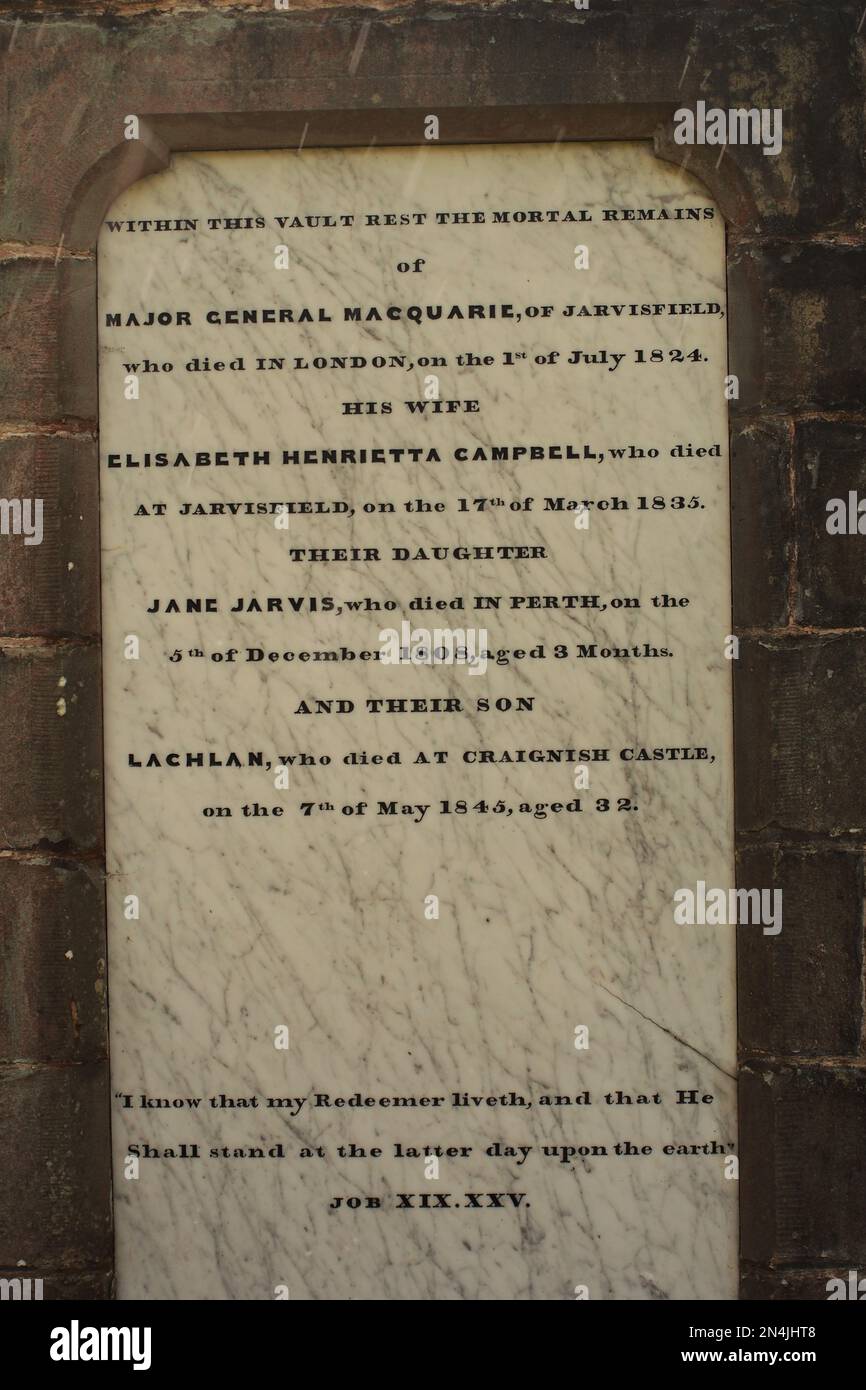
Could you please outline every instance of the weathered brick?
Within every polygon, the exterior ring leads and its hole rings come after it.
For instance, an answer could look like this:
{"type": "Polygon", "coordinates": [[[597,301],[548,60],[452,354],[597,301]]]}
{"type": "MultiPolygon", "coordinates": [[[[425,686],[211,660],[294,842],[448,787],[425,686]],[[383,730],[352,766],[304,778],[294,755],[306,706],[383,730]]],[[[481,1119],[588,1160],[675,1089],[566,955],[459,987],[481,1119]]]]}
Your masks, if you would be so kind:
{"type": "Polygon", "coordinates": [[[846,1267],[820,1268],[789,1267],[779,1268],[755,1266],[746,1266],[742,1271],[740,1293],[741,1299],[757,1301],[825,1301],[829,1298],[828,1283],[834,1279],[841,1279],[848,1290],[850,1270],[846,1267]]]}
{"type": "Polygon", "coordinates": [[[0,1065],[14,1061],[77,1062],[97,1060],[108,1055],[105,991],[105,909],[100,866],[94,862],[32,862],[3,857],[0,861],[0,896],[7,906],[0,924],[0,1065]]]}
{"type": "Polygon", "coordinates": [[[860,852],[793,848],[775,849],[760,847],[741,850],[738,856],[738,885],[743,888],[762,888],[782,891],[782,929],[776,936],[764,935],[761,925],[742,925],[738,930],[738,1017],[741,1047],[746,1054],[758,1052],[788,1056],[857,1056],[861,1050],[863,1019],[863,861],[860,852]]]}
{"type": "MultiPolygon", "coordinates": [[[[364,4],[340,7],[304,0],[284,14],[262,5],[220,10],[211,3],[173,15],[168,3],[83,6],[71,0],[67,15],[38,15],[18,26],[7,64],[8,104],[15,117],[7,141],[7,190],[0,232],[8,240],[57,244],[72,202],[98,162],[119,144],[126,113],[359,108],[440,110],[464,106],[608,105],[614,114],[626,104],[664,104],[670,113],[699,99],[726,107],[772,106],[783,110],[786,140],[779,157],[765,157],[759,147],[736,147],[723,156],[739,165],[757,214],[752,231],[856,230],[866,209],[860,158],[863,136],[863,89],[857,57],[857,4],[792,7],[789,0],[733,0],[720,11],[697,0],[657,0],[624,10],[618,0],[595,0],[585,12],[539,0],[494,4],[364,4]]],[[[12,16],[0,21],[11,32],[12,16]]]]}
{"type": "MultiPolygon", "coordinates": [[[[49,1270],[43,1268],[19,1267],[15,1269],[0,1269],[0,1279],[30,1281],[29,1301],[37,1301],[35,1280],[42,1279],[42,1301],[107,1301],[113,1297],[113,1277],[106,1258],[106,1268],[100,1272],[63,1271],[49,1270]]],[[[22,1300],[27,1300],[26,1285],[19,1289],[22,1300]]]]}
{"type": "Polygon", "coordinates": [[[742,640],[734,672],[734,715],[737,746],[736,819],[738,831],[786,829],[819,834],[863,834],[866,811],[862,790],[866,772],[866,706],[855,696],[866,684],[866,638],[854,634],[821,637],[809,636],[742,640]]]}
{"type": "Polygon", "coordinates": [[[788,577],[793,548],[792,509],[789,483],[790,429],[784,421],[751,420],[734,424],[731,434],[731,503],[733,608],[735,629],[785,626],[787,620],[788,598],[788,577]]]}
{"type": "Polygon", "coordinates": [[[51,423],[79,417],[94,418],[96,409],[95,355],[95,266],[88,260],[61,259],[56,265],[50,260],[0,259],[0,423],[51,423]]]}
{"type": "Polygon", "coordinates": [[[740,377],[741,403],[785,410],[861,410],[866,392],[866,245],[772,242],[761,245],[745,245],[736,250],[729,264],[729,283],[755,298],[754,311],[748,326],[750,344],[747,364],[732,355],[731,370],[740,377]]]}
{"type": "MultiPolygon", "coordinates": [[[[525,109],[545,102],[553,130],[561,103],[605,107],[594,135],[620,136],[633,103],[669,119],[680,104],[769,105],[783,109],[787,142],[778,160],[749,148],[724,151],[718,172],[693,155],[710,188],[738,187],[736,231],[804,239],[816,231],[858,233],[864,222],[862,66],[856,56],[860,3],[792,7],[790,0],[731,0],[722,8],[694,0],[648,0],[637,7],[595,0],[586,13],[536,0],[497,4],[380,5],[392,14],[295,0],[287,16],[243,0],[233,13],[191,0],[175,15],[170,0],[63,0],[34,0],[32,17],[0,0],[0,41],[13,41],[4,66],[2,238],[90,249],[100,213],[76,216],[83,194],[118,155],[127,112],[259,112],[261,139],[286,143],[271,113],[311,113],[353,107],[357,139],[416,139],[417,112],[467,108],[461,138],[497,104],[514,108],[501,128],[512,139],[528,139],[525,109]]],[[[741,826],[862,834],[863,739],[853,692],[863,687],[864,645],[803,640],[746,645],[737,678],[738,789],[741,826]]],[[[845,1176],[862,1144],[862,1088],[858,1071],[814,1070],[744,1081],[744,1237],[757,1271],[779,1258],[804,1263],[863,1254],[863,1199],[845,1176]]],[[[8,1072],[0,1081],[3,1132],[17,1137],[9,1191],[0,1216],[0,1263],[15,1271],[21,1258],[38,1261],[64,1289],[105,1289],[108,1246],[107,1110],[104,1066],[8,1072]]],[[[779,242],[765,248],[741,245],[734,266],[733,360],[745,397],[731,414],[765,403],[778,410],[863,407],[862,247],[779,242]]],[[[94,650],[51,653],[18,648],[0,659],[0,693],[9,716],[2,762],[7,844],[99,840],[98,682],[94,650]],[[56,717],[55,698],[65,690],[67,715],[56,717]]],[[[9,372],[0,371],[0,418],[42,422],[95,414],[94,266],[33,260],[0,266],[0,289],[10,306],[0,344],[13,354],[9,372]]],[[[821,937],[844,952],[840,962],[816,956],[808,934],[817,892],[813,863],[782,865],[805,899],[769,981],[782,1010],[776,1045],[852,1047],[850,940],[851,859],[827,854],[829,898],[839,906],[821,937]],[[807,1018],[799,983],[812,962],[822,973],[816,995],[827,1018],[807,1018]]],[[[782,438],[775,426],[761,421],[735,442],[734,460],[747,463],[734,488],[735,605],[738,625],[775,624],[784,613],[784,569],[791,516],[773,505],[781,492],[782,438]]],[[[837,611],[851,574],[827,564],[801,531],[801,578],[816,613],[837,611]]],[[[177,148],[214,148],[207,121],[175,127],[177,148]]],[[[63,591],[57,575],[57,623],[75,622],[79,600],[63,591]]],[[[229,144],[248,140],[249,120],[236,114],[228,124],[229,144]]],[[[49,978],[44,997],[52,1010],[56,985],[49,978]]]]}
{"type": "Polygon", "coordinates": [[[866,1187],[862,1180],[862,1158],[866,1141],[866,1071],[861,1067],[836,1067],[828,1065],[776,1069],[758,1064],[740,1073],[740,1119],[741,1245],[743,1259],[762,1265],[781,1263],[804,1264],[816,1259],[831,1266],[855,1267],[866,1260],[866,1187]]]}
{"type": "Polygon", "coordinates": [[[86,1270],[106,1264],[111,1255],[111,1206],[108,1065],[104,1062],[70,1067],[18,1067],[0,1070],[0,1133],[7,1137],[0,1175],[0,1267],[18,1269],[22,1259],[28,1269],[86,1270]]]}
{"type": "Polygon", "coordinates": [[[97,635],[100,627],[99,576],[99,513],[97,448],[94,440],[87,437],[59,437],[52,434],[0,439],[0,495],[7,499],[42,498],[43,538],[40,545],[25,545],[23,537],[6,539],[0,547],[0,590],[4,598],[0,614],[0,635],[97,635]]]}
{"type": "Polygon", "coordinates": [[[102,841],[102,763],[100,713],[101,698],[98,649],[91,646],[32,647],[0,644],[0,704],[5,716],[4,735],[0,743],[0,784],[3,788],[4,845],[8,848],[49,847],[70,844],[81,849],[99,848],[102,841]]]}
{"type": "Polygon", "coordinates": [[[55,419],[58,413],[57,390],[58,312],[57,308],[58,280],[54,267],[46,262],[12,260],[0,263],[0,411],[6,421],[55,419]]]}
{"type": "Polygon", "coordinates": [[[866,515],[862,520],[864,534],[829,534],[827,504],[830,499],[842,499],[848,505],[849,491],[857,492],[859,497],[866,497],[866,425],[826,421],[808,421],[796,427],[795,452],[797,494],[798,578],[798,620],[807,625],[833,627],[866,626],[866,515]]]}

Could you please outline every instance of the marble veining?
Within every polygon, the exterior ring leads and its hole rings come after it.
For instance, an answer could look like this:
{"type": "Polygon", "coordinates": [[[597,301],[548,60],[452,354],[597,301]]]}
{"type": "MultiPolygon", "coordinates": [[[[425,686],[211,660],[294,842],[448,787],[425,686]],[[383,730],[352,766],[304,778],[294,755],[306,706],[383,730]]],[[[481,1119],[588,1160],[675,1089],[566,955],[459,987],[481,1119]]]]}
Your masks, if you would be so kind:
{"type": "Polygon", "coordinates": [[[664,1155],[663,1145],[736,1145],[734,928],[674,925],[671,900],[677,886],[733,883],[729,521],[724,313],[564,317],[564,305],[726,303],[721,216],[678,221],[675,210],[714,206],[699,183],[640,144],[188,154],[121,195],[106,220],[197,219],[196,230],[104,230],[99,243],[100,419],[112,1093],[133,1096],[134,1108],[112,1103],[119,1297],[269,1299],[280,1285],[295,1299],[569,1299],[583,1285],[592,1299],[735,1298],[737,1189],[720,1154],[664,1155]],[[547,651],[470,675],[466,667],[282,660],[284,651],[378,650],[379,632],[406,617],[423,626],[485,626],[491,648],[547,651]],[[548,318],[344,322],[344,305],[555,305],[548,318]],[[575,763],[464,761],[467,751],[603,748],[611,760],[590,763],[590,788],[574,790],[575,763]],[[107,459],[220,452],[269,451],[268,465],[110,468],[107,459]],[[438,450],[442,460],[282,464],[282,452],[366,449],[438,450]],[[123,1176],[129,1146],[276,1149],[273,1158],[141,1158],[138,1179],[123,1176]],[[581,797],[580,814],[437,813],[440,801],[566,802],[581,797]],[[455,448],[574,445],[591,451],[580,459],[453,460],[455,448]],[[325,308],[331,321],[222,324],[205,315],[277,306],[325,308]],[[256,358],[312,361],[336,355],[408,359],[405,367],[252,369],[256,358]],[[406,409],[435,369],[442,400],[479,401],[479,411],[419,417],[406,409]],[[593,510],[585,531],[542,499],[631,499],[628,510],[593,510]],[[623,747],[707,747],[705,761],[622,761],[623,747]],[[552,658],[555,645],[669,649],[671,656],[552,658]],[[491,222],[500,210],[588,210],[592,221],[491,222]],[[242,767],[129,766],[187,751],[224,761],[234,750],[242,767]],[[316,1095],[444,1099],[442,1105],[336,1106],[315,1099],[316,1095]],[[507,606],[511,597],[596,595],[607,608],[507,606]],[[442,1160],[438,1180],[396,1146],[472,1149],[442,1160]],[[310,502],[279,530],[273,517],[228,504],[310,502]],[[461,558],[460,547],[535,547],[536,558],[461,558]],[[383,714],[366,708],[367,700],[427,699],[430,712],[383,714]],[[694,509],[637,510],[637,495],[701,499],[694,509]],[[212,653],[251,647],[281,653],[277,661],[212,661],[212,653]],[[314,549],[379,550],[381,559],[308,561],[314,549]],[[354,700],[349,714],[296,714],[302,701],[354,700]],[[666,220],[603,220],[603,209],[666,209],[666,220]],[[399,1208],[396,1194],[452,1194],[445,1207],[399,1208]],[[411,611],[411,599],[465,599],[465,610],[411,611]],[[354,225],[281,227],[274,219],[341,216],[354,225]],[[344,415],[345,401],[392,402],[391,414],[344,415]],[[164,611],[193,595],[216,600],[217,612],[164,611]],[[519,1204],[473,1206],[467,1194],[525,1194],[519,1204]],[[435,222],[435,211],[481,210],[484,222],[435,222]],[[141,1109],[140,1095],[200,1101],[200,1105],[141,1109]],[[535,500],[529,509],[472,506],[480,497],[535,500]],[[280,598],[285,611],[230,611],[241,602],[280,598]],[[718,456],[670,457],[684,444],[721,447],[718,456]],[[273,786],[278,756],[292,757],[287,790],[273,786]],[[243,817],[241,806],[283,806],[283,817],[243,817]],[[675,1105],[675,1092],[694,1089],[713,1104],[675,1105]],[[500,596],[501,608],[472,613],[474,595],[500,596]],[[606,1105],[616,1090],[662,1102],[606,1105]],[[428,216],[426,222],[380,225],[385,213],[428,216]],[[657,594],[689,597],[688,607],[652,607],[657,594]],[[446,502],[444,511],[405,510],[417,498],[446,502]],[[259,1100],[258,1107],[210,1105],[219,1096],[259,1100]],[[477,699],[513,701],[510,711],[477,710],[477,699]],[[665,362],[636,364],[634,350],[663,351],[665,362]],[[495,356],[492,366],[456,364],[467,353],[495,356]],[[390,801],[427,812],[373,815],[390,801]],[[573,352],[609,354],[607,361],[566,363],[573,352]],[[245,369],[186,370],[206,358],[245,369]],[[207,219],[254,219],[250,227],[207,226],[207,219]],[[348,1144],[383,1150],[380,1158],[349,1156],[348,1144]],[[561,1160],[562,1146],[608,1149],[561,1160]],[[589,269],[574,268],[576,245],[588,246],[589,269]],[[439,896],[439,920],[424,917],[429,894],[439,896]],[[130,634],[141,641],[138,661],[123,655],[130,634]],[[288,1051],[273,1046],[278,1026],[289,1028],[288,1051]],[[159,311],[191,322],[142,322],[159,311]],[[135,363],[140,397],[124,395],[135,363]],[[625,1141],[653,1154],[614,1154],[625,1141]]]}

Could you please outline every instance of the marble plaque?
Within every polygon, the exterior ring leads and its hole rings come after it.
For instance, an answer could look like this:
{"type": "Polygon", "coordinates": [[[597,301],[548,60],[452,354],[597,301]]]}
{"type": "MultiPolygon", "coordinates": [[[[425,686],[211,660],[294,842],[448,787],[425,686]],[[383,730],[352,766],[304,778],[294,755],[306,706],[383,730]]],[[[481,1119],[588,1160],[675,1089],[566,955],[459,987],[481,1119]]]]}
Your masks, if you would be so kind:
{"type": "Polygon", "coordinates": [[[639,143],[444,147],[188,154],[123,193],[108,213],[99,243],[100,425],[112,1099],[119,1297],[127,1299],[524,1300],[736,1297],[735,927],[705,920],[705,894],[733,885],[729,513],[723,220],[701,184],[639,143]]]}

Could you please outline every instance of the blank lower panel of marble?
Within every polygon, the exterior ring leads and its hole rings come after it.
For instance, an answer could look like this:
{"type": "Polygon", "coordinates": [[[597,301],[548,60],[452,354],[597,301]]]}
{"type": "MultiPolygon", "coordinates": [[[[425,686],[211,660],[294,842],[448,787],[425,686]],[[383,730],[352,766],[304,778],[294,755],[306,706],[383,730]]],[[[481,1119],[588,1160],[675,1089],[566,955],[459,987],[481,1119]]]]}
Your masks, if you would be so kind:
{"type": "Polygon", "coordinates": [[[733,884],[729,530],[723,222],[701,185],[639,144],[582,145],[295,151],[182,155],[113,205],[99,242],[100,412],[112,1091],[119,1296],[133,1298],[426,1300],[735,1297],[734,928],[674,921],[677,889],[733,884]],[[402,625],[473,633],[486,663],[384,663],[382,633],[402,625]]]}

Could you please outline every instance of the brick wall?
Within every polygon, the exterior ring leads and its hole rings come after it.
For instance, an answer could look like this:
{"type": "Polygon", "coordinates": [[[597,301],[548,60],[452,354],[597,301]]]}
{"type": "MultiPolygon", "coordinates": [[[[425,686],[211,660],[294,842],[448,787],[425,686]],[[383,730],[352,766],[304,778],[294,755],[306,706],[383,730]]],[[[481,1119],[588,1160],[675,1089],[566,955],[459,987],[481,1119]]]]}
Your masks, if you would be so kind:
{"type": "MultiPolygon", "coordinates": [[[[737,843],[743,882],[783,888],[786,928],[777,940],[743,935],[739,953],[743,1296],[823,1299],[830,1274],[866,1268],[866,1190],[858,1179],[866,1135],[863,927],[866,754],[866,573],[861,539],[827,536],[825,499],[866,487],[866,384],[863,1],[805,5],[793,0],[595,0],[581,13],[566,1],[354,5],[293,0],[287,13],[266,2],[1,0],[3,201],[0,216],[0,495],[45,497],[44,544],[0,548],[0,890],[3,900],[0,987],[0,1274],[44,1277],[49,1298],[108,1297],[112,1273],[101,759],[94,243],[101,214],[116,189],[165,162],[169,148],[200,148],[222,113],[221,148],[251,140],[279,144],[281,119],[298,112],[317,130],[347,109],[369,139],[409,108],[440,113],[446,139],[451,109],[503,110],[508,138],[528,138],[522,108],[535,108],[535,138],[555,138],[568,107],[582,134],[658,136],[664,154],[672,109],[703,99],[712,104],[782,107],[786,146],[775,160],[747,148],[692,162],[728,215],[732,369],[741,377],[741,399],[732,405],[734,629],[743,639],[735,676],[737,843]],[[141,149],[122,148],[123,116],[145,118],[141,149]]],[[[464,112],[451,123],[471,139],[472,117],[464,112]]]]}

